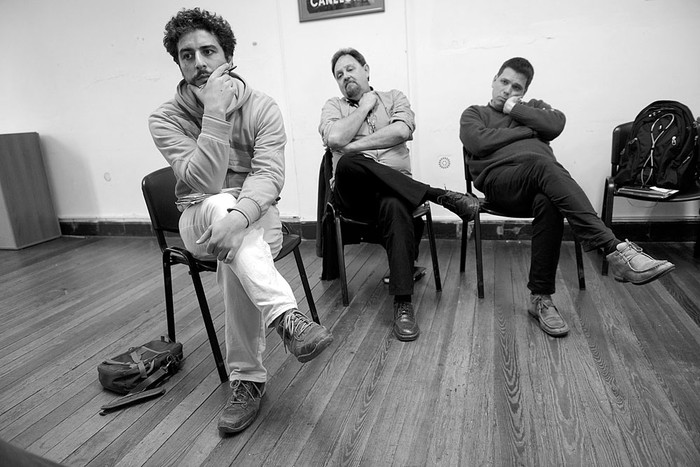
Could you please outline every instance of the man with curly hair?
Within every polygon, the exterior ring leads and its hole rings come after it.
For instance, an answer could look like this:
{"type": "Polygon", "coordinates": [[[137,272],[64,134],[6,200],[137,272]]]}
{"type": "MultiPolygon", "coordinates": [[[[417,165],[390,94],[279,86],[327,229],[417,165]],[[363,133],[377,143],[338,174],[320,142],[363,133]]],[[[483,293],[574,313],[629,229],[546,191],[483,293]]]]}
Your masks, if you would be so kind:
{"type": "Polygon", "coordinates": [[[149,128],[157,147],[173,169],[177,179],[176,194],[182,215],[179,223],[181,236],[187,249],[199,258],[218,260],[217,281],[224,296],[225,312],[226,362],[230,376],[231,395],[218,423],[219,429],[223,434],[237,433],[249,426],[256,418],[265,389],[267,373],[262,361],[266,340],[266,328],[276,328],[286,347],[301,363],[313,359],[332,343],[333,337],[326,328],[315,323],[299,311],[291,288],[275,267],[273,259],[282,246],[282,228],[276,204],[284,183],[284,150],[286,139],[281,113],[273,99],[249,86],[244,79],[234,72],[232,61],[236,40],[228,22],[218,15],[196,8],[178,12],[166,25],[163,43],[179,68],[183,78],[177,87],[175,97],[158,108],[149,118],[149,128]]]}

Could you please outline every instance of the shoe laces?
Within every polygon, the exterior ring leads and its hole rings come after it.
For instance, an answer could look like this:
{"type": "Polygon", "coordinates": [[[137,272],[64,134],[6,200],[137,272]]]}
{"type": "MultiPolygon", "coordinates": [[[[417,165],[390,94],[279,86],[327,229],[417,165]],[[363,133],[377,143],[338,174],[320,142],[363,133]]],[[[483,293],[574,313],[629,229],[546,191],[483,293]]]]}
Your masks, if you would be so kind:
{"type": "Polygon", "coordinates": [[[282,329],[281,335],[286,351],[292,339],[302,335],[306,329],[310,327],[312,323],[304,314],[297,310],[294,310],[285,314],[280,324],[282,329]]]}
{"type": "Polygon", "coordinates": [[[452,205],[454,204],[454,199],[455,197],[453,193],[449,191],[446,191],[446,193],[437,197],[436,201],[441,205],[443,206],[452,205]]]}
{"type": "Polygon", "coordinates": [[[244,404],[251,400],[255,399],[256,397],[260,397],[260,391],[254,382],[239,380],[235,380],[230,383],[232,393],[229,399],[229,404],[244,404]],[[257,393],[257,396],[253,393],[257,393]]]}
{"type": "Polygon", "coordinates": [[[397,317],[400,316],[405,315],[410,313],[411,306],[411,302],[398,302],[397,304],[396,313],[397,317]]]}
{"type": "Polygon", "coordinates": [[[626,239],[625,241],[628,247],[634,250],[639,253],[640,253],[644,250],[643,249],[634,243],[626,239]]]}
{"type": "Polygon", "coordinates": [[[538,312],[542,312],[542,309],[547,310],[550,306],[556,308],[550,296],[546,295],[534,295],[533,301],[535,305],[538,312]]]}

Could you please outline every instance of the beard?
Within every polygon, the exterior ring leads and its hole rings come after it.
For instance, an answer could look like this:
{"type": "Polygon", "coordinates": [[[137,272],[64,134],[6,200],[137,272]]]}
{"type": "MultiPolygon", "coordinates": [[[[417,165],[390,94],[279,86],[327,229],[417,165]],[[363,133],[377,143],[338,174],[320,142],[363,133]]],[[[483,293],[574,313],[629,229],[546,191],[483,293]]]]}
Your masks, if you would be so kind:
{"type": "Polygon", "coordinates": [[[359,100],[363,93],[362,89],[359,84],[354,81],[349,81],[344,87],[346,97],[350,100],[359,100]]]}

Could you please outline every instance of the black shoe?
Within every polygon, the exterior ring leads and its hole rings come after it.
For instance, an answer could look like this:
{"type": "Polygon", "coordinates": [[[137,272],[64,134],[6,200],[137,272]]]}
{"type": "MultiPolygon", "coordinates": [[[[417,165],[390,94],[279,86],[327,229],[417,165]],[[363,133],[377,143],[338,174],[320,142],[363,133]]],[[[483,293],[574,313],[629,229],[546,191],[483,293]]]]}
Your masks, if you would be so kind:
{"type": "Polygon", "coordinates": [[[262,398],[265,391],[265,383],[258,383],[249,381],[235,380],[230,383],[232,392],[225,408],[218,421],[218,428],[221,434],[234,434],[242,431],[253,423],[258,414],[262,398]]]}
{"type": "Polygon", "coordinates": [[[474,219],[479,209],[479,201],[476,196],[470,193],[463,194],[448,190],[445,194],[437,197],[437,203],[456,214],[465,221],[470,221],[474,219]]]}
{"type": "Polygon", "coordinates": [[[394,322],[393,331],[398,340],[405,341],[412,341],[418,338],[420,331],[415,319],[414,309],[411,302],[394,302],[394,322]]]}
{"type": "Polygon", "coordinates": [[[333,340],[333,336],[325,327],[318,324],[309,319],[297,309],[291,309],[284,314],[277,325],[277,331],[282,338],[286,349],[287,349],[296,357],[298,361],[303,363],[311,360],[317,356],[331,344],[333,340]]]}

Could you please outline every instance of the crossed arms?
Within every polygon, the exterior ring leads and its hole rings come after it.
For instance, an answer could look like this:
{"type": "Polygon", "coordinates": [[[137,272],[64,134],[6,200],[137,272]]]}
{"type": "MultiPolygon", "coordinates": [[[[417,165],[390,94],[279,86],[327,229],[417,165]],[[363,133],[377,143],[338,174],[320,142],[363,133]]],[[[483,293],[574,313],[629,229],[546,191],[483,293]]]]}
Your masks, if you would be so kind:
{"type": "Polygon", "coordinates": [[[536,138],[545,143],[555,139],[563,130],[565,123],[565,118],[564,114],[543,101],[533,99],[527,102],[522,102],[513,106],[508,115],[490,108],[486,111],[482,106],[472,106],[465,110],[460,121],[460,138],[466,150],[476,158],[486,157],[496,151],[518,141],[531,138],[536,138]]]}

